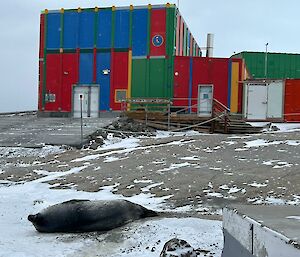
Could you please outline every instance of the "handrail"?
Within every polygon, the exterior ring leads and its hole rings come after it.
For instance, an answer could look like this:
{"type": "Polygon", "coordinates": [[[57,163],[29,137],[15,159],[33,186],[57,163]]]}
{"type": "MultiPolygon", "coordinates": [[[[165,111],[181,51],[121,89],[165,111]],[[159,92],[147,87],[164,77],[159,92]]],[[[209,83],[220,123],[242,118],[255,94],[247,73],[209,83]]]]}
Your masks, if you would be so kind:
{"type": "Polygon", "coordinates": [[[230,109],[216,99],[214,97],[213,102],[216,103],[221,106],[221,107],[229,112],[230,112],[230,109]]]}

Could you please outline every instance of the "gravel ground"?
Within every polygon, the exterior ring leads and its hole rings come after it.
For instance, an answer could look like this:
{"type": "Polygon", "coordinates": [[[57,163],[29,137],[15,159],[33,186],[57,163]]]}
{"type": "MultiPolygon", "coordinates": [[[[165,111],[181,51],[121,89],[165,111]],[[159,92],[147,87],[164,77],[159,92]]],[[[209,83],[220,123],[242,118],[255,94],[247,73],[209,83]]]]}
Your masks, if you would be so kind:
{"type": "Polygon", "coordinates": [[[47,155],[33,153],[23,154],[26,149],[0,148],[0,184],[8,181],[19,182],[30,181],[42,177],[44,171],[53,172],[66,172],[75,167],[87,166],[78,173],[58,177],[48,182],[55,188],[73,188],[84,191],[93,192],[99,191],[102,186],[114,186],[113,193],[130,196],[145,192],[150,192],[158,197],[165,196],[169,206],[189,211],[191,216],[207,212],[207,207],[213,207],[217,210],[226,205],[235,204],[300,204],[300,174],[299,170],[300,158],[300,131],[291,133],[270,133],[246,136],[234,135],[204,134],[176,134],[171,136],[159,138],[143,137],[136,141],[136,145],[121,144],[118,149],[99,148],[95,150],[57,149],[47,155]]]}

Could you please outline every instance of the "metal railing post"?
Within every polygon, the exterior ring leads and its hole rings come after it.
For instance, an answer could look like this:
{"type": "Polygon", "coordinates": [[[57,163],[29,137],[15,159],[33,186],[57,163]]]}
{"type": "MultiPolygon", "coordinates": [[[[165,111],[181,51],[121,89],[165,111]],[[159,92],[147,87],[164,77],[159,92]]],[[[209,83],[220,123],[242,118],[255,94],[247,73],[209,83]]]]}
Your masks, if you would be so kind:
{"type": "Polygon", "coordinates": [[[228,131],[228,113],[226,109],[224,112],[224,133],[226,133],[227,135],[228,131]]]}
{"type": "Polygon", "coordinates": [[[81,146],[83,146],[83,95],[80,95],[80,114],[81,130],[81,146]]]}
{"type": "Polygon", "coordinates": [[[146,109],[145,118],[145,123],[147,127],[148,124],[148,106],[146,103],[145,111],[146,109]]]}
{"type": "Polygon", "coordinates": [[[171,109],[170,102],[168,105],[168,132],[170,129],[170,121],[171,109]]]}

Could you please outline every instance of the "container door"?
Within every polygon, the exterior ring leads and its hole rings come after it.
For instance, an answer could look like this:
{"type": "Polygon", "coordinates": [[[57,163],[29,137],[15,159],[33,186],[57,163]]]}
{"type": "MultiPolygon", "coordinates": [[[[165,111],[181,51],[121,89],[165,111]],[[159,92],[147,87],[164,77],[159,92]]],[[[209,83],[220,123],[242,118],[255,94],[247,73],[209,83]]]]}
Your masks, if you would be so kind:
{"type": "Polygon", "coordinates": [[[90,48],[90,49],[94,47],[94,43],[95,25],[95,11],[85,10],[79,13],[79,48],[84,49],[90,48]]]}
{"type": "Polygon", "coordinates": [[[248,98],[247,119],[250,120],[265,120],[267,116],[267,87],[263,85],[248,85],[248,98]]]}
{"type": "Polygon", "coordinates": [[[276,81],[268,84],[268,94],[267,113],[267,118],[276,119],[281,119],[283,116],[283,82],[281,81],[276,81]]]}
{"type": "Polygon", "coordinates": [[[78,77],[78,61],[77,54],[71,54],[67,53],[69,54],[63,54],[63,62],[62,81],[62,85],[61,92],[62,96],[61,101],[61,111],[70,112],[71,112],[71,107],[72,89],[72,85],[77,83],[78,77]]]}
{"type": "Polygon", "coordinates": [[[46,43],[47,49],[59,49],[61,45],[60,46],[61,24],[61,14],[59,13],[49,13],[48,15],[47,13],[47,18],[46,43]]]}
{"type": "Polygon", "coordinates": [[[99,12],[98,13],[98,25],[97,44],[97,48],[105,48],[107,49],[112,47],[112,10],[110,9],[106,9],[99,12]]]}
{"type": "Polygon", "coordinates": [[[285,121],[292,122],[300,122],[300,103],[299,99],[300,91],[300,80],[296,79],[297,80],[286,80],[285,89],[285,106],[284,111],[285,117],[285,121]]]}
{"type": "Polygon", "coordinates": [[[79,83],[82,84],[89,84],[93,83],[93,75],[94,57],[93,53],[80,53],[79,70],[79,83]]]}
{"type": "Polygon", "coordinates": [[[85,86],[75,86],[73,89],[73,117],[76,118],[80,118],[81,116],[81,107],[82,109],[82,114],[83,118],[87,118],[88,116],[88,110],[89,88],[85,86]],[[81,106],[82,104],[82,108],[81,106]]]}
{"type": "Polygon", "coordinates": [[[89,101],[90,117],[93,118],[98,118],[99,116],[99,86],[91,86],[90,88],[89,86],[90,92],[90,103],[89,101]]]}
{"type": "Polygon", "coordinates": [[[46,71],[46,86],[45,105],[45,111],[60,111],[60,102],[61,94],[60,90],[61,72],[60,66],[61,68],[61,59],[60,54],[47,54],[46,58],[47,62],[46,71]]]}
{"type": "Polygon", "coordinates": [[[149,13],[148,9],[135,9],[133,10],[132,27],[132,50],[133,56],[147,56],[147,52],[148,24],[148,13],[149,13]]]}
{"type": "Polygon", "coordinates": [[[189,87],[189,80],[190,72],[189,68],[190,64],[190,59],[186,57],[177,57],[175,58],[174,71],[174,98],[173,105],[179,107],[184,108],[188,107],[189,87]]]}
{"type": "Polygon", "coordinates": [[[122,108],[121,100],[119,96],[121,95],[125,95],[125,100],[126,98],[128,87],[128,52],[114,52],[112,55],[112,73],[110,99],[110,106],[112,110],[121,110],[122,108]]]}
{"type": "Polygon", "coordinates": [[[213,85],[199,85],[198,90],[198,116],[201,117],[211,117],[212,115],[213,96],[213,85]]]}
{"type": "Polygon", "coordinates": [[[111,58],[111,54],[112,53],[109,52],[105,53],[98,53],[97,56],[97,71],[96,69],[97,75],[97,84],[100,84],[100,110],[103,111],[108,111],[110,108],[110,86],[111,58]]]}
{"type": "Polygon", "coordinates": [[[129,35],[130,29],[129,31],[130,23],[130,11],[128,10],[117,10],[115,13],[115,33],[114,48],[129,48],[129,35]]]}
{"type": "Polygon", "coordinates": [[[151,17],[151,39],[150,52],[150,56],[165,56],[166,54],[166,9],[160,9],[158,10],[152,10],[151,17]]]}
{"type": "Polygon", "coordinates": [[[150,59],[149,62],[149,77],[150,77],[148,90],[147,95],[147,97],[169,97],[167,96],[166,77],[166,72],[165,63],[166,59],[164,58],[158,58],[156,59],[150,59]]]}
{"type": "Polygon", "coordinates": [[[79,22],[79,15],[77,11],[74,11],[70,12],[65,12],[63,16],[64,19],[63,24],[64,27],[63,32],[63,48],[66,49],[73,49],[77,48],[78,44],[78,40],[79,22]]]}

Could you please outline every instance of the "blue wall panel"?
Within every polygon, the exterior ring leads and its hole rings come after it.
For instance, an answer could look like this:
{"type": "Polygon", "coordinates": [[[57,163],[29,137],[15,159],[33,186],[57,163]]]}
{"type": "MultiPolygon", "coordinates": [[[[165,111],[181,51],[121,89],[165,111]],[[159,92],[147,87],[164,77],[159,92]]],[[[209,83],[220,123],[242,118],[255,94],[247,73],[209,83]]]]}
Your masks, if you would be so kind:
{"type": "Polygon", "coordinates": [[[114,47],[117,48],[129,48],[129,36],[130,16],[130,11],[128,10],[117,10],[115,13],[115,38],[114,47]]]}
{"type": "Polygon", "coordinates": [[[98,29],[97,44],[97,48],[111,48],[112,27],[112,11],[109,9],[105,10],[100,10],[98,14],[98,29]]]}
{"type": "Polygon", "coordinates": [[[68,49],[74,49],[78,47],[78,38],[79,20],[79,16],[78,12],[65,12],[64,15],[64,31],[63,48],[68,49]]]}
{"type": "Polygon", "coordinates": [[[80,58],[79,77],[79,83],[82,84],[89,84],[93,83],[93,57],[94,57],[93,53],[82,53],[80,54],[80,58]]]}
{"type": "Polygon", "coordinates": [[[146,56],[147,54],[148,24],[148,9],[135,9],[137,10],[133,10],[133,28],[132,34],[133,32],[132,39],[132,46],[133,56],[146,56]]]}
{"type": "Polygon", "coordinates": [[[80,13],[79,14],[79,47],[82,48],[93,48],[94,46],[94,40],[95,18],[95,12],[91,11],[84,11],[80,13]]]}
{"type": "Polygon", "coordinates": [[[97,56],[97,78],[96,80],[97,84],[100,84],[100,110],[102,111],[109,110],[110,106],[110,79],[111,53],[109,52],[107,53],[98,53],[97,56]],[[109,74],[104,74],[103,71],[105,70],[109,70],[109,74]]]}
{"type": "Polygon", "coordinates": [[[60,43],[61,23],[61,14],[59,13],[49,13],[47,16],[47,41],[46,43],[47,49],[59,49],[60,47],[60,43]]]}

